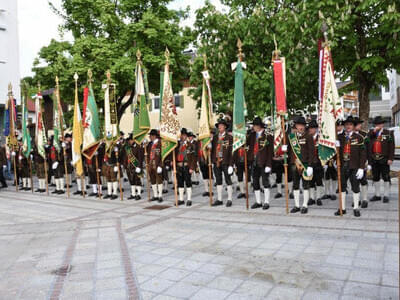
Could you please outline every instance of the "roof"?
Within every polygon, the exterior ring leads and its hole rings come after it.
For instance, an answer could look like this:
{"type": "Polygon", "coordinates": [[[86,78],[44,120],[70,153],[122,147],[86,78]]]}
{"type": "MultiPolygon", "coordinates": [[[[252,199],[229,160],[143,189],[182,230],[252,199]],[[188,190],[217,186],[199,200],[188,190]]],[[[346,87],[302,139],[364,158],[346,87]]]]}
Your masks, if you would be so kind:
{"type": "Polygon", "coordinates": [[[348,85],[353,83],[352,81],[348,80],[349,81],[337,82],[336,86],[337,84],[337,89],[339,89],[343,88],[348,85]]]}

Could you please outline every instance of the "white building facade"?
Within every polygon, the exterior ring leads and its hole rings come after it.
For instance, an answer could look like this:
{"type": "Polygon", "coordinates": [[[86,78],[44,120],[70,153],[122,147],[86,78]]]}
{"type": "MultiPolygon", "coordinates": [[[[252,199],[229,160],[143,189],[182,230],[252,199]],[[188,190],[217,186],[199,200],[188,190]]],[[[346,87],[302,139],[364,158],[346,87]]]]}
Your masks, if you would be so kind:
{"type": "Polygon", "coordinates": [[[14,98],[16,98],[18,104],[20,100],[20,76],[19,53],[18,30],[18,20],[17,16],[18,2],[17,0],[0,0],[0,107],[4,107],[5,101],[7,100],[8,88],[8,84],[11,82],[13,89],[14,98]]]}

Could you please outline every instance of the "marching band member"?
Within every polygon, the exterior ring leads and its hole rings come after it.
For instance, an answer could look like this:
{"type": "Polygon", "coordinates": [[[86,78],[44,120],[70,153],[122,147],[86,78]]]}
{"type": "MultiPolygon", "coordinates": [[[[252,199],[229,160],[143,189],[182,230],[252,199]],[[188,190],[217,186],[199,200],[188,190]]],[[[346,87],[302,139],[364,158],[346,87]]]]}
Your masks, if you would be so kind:
{"type": "MultiPolygon", "coordinates": [[[[364,169],[364,175],[362,179],[360,180],[361,188],[361,207],[363,208],[367,208],[368,206],[367,196],[368,192],[367,170],[367,165],[364,169]]],[[[361,129],[361,125],[363,122],[363,120],[360,120],[359,117],[354,117],[355,123],[355,132],[359,134],[363,137],[364,141],[364,145],[368,151],[368,144],[369,142],[368,135],[369,134],[361,129]]]]}
{"type": "MultiPolygon", "coordinates": [[[[342,182],[341,180],[342,196],[342,213],[346,215],[346,195],[347,181],[350,180],[351,186],[353,193],[353,211],[355,217],[360,217],[359,205],[360,195],[360,181],[364,175],[364,170],[367,154],[363,137],[354,131],[356,121],[350,116],[344,121],[345,131],[339,135],[336,143],[336,147],[340,147],[341,174],[342,182]]],[[[335,215],[340,215],[340,211],[336,210],[335,215]]]]}
{"type": "Polygon", "coordinates": [[[368,154],[368,162],[372,169],[372,172],[375,190],[375,195],[369,201],[381,201],[381,190],[380,179],[382,178],[384,182],[384,190],[383,203],[389,202],[390,182],[390,167],[393,162],[395,145],[393,132],[384,128],[384,119],[379,116],[374,119],[375,128],[371,129],[368,134],[369,139],[368,154]]]}
{"type": "Polygon", "coordinates": [[[253,130],[248,139],[249,150],[248,155],[248,160],[252,166],[252,173],[253,185],[256,202],[250,207],[254,209],[262,207],[264,210],[269,209],[270,189],[270,185],[269,176],[271,172],[273,151],[273,136],[266,133],[264,129],[265,126],[260,117],[256,117],[253,121],[253,130]],[[260,177],[261,177],[264,190],[264,202],[262,205],[260,186],[260,177]]]}
{"type": "Polygon", "coordinates": [[[128,198],[128,200],[134,199],[139,201],[141,198],[141,179],[140,177],[143,173],[143,169],[144,153],[142,147],[135,142],[133,138],[132,134],[130,134],[125,143],[122,149],[121,155],[124,167],[126,171],[129,182],[131,186],[131,194],[128,198]]]}
{"type": "Polygon", "coordinates": [[[217,198],[211,206],[216,206],[223,205],[222,196],[223,185],[222,184],[222,176],[224,176],[225,181],[227,185],[228,199],[226,205],[228,207],[232,206],[232,182],[231,177],[233,173],[233,162],[232,149],[233,139],[231,135],[227,133],[228,123],[224,119],[220,119],[215,126],[218,128],[218,133],[213,136],[212,145],[212,151],[211,156],[214,167],[214,174],[216,179],[217,189],[217,198]]]}

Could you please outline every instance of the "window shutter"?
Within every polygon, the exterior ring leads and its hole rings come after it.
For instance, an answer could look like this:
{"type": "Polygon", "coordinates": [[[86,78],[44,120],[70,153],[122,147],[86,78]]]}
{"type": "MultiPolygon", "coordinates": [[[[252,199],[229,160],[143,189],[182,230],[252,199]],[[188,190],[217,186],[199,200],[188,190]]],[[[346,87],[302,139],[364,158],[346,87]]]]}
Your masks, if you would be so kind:
{"type": "Polygon", "coordinates": [[[179,100],[180,104],[180,108],[182,108],[183,110],[184,106],[184,96],[182,95],[178,96],[180,97],[180,102],[179,100]]]}

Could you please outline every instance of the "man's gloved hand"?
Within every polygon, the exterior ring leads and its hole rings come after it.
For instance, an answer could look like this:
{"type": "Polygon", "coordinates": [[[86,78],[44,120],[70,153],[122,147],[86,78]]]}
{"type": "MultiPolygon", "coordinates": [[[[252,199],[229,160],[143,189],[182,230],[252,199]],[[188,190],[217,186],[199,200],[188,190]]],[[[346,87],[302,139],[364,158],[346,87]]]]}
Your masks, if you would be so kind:
{"type": "Polygon", "coordinates": [[[62,142],[62,147],[65,148],[66,147],[66,143],[64,142],[62,142]]]}
{"type": "Polygon", "coordinates": [[[115,171],[113,172],[118,172],[118,167],[116,165],[113,170],[115,171]]]}
{"type": "Polygon", "coordinates": [[[58,162],[54,162],[52,165],[52,169],[54,170],[57,169],[58,165],[58,162]]]}
{"type": "Polygon", "coordinates": [[[367,165],[367,171],[368,171],[372,170],[372,166],[371,165],[367,165]]]}
{"type": "Polygon", "coordinates": [[[307,176],[312,176],[313,174],[313,168],[311,167],[307,167],[306,174],[307,172],[307,176]]]}
{"type": "Polygon", "coordinates": [[[362,169],[358,169],[357,174],[356,172],[356,177],[359,181],[360,180],[363,178],[364,174],[364,170],[362,169]]]}
{"type": "Polygon", "coordinates": [[[271,168],[267,166],[265,168],[265,173],[270,173],[271,172],[271,168]]]}
{"type": "Polygon", "coordinates": [[[233,172],[233,167],[231,166],[229,166],[227,172],[228,170],[228,174],[231,175],[233,172]]]}
{"type": "Polygon", "coordinates": [[[324,171],[326,171],[328,167],[328,165],[326,163],[323,167],[324,171]]]}
{"type": "Polygon", "coordinates": [[[340,147],[340,145],[341,145],[339,140],[335,140],[337,141],[335,143],[336,147],[340,147]]]}
{"type": "Polygon", "coordinates": [[[141,171],[142,170],[138,167],[136,167],[136,171],[135,169],[136,173],[138,173],[138,175],[141,171]]]}
{"type": "Polygon", "coordinates": [[[281,148],[283,152],[287,152],[288,150],[288,149],[287,145],[282,145],[281,148]]]}
{"type": "Polygon", "coordinates": [[[159,165],[157,168],[157,173],[160,174],[162,173],[162,169],[159,165]]]}

